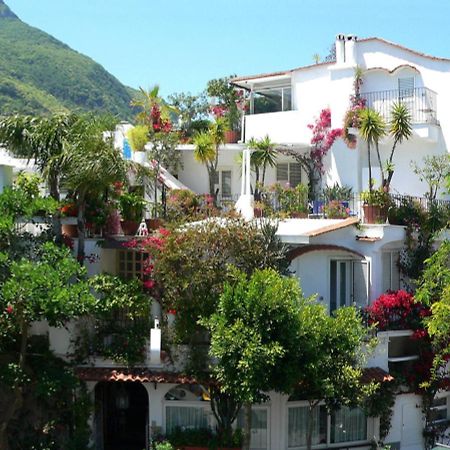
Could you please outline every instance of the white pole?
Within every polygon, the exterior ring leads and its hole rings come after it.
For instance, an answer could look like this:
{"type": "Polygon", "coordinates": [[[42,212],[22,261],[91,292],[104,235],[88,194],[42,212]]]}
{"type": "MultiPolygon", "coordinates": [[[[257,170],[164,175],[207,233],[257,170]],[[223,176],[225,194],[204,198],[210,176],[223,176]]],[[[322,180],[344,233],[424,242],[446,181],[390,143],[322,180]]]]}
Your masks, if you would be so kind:
{"type": "Polygon", "coordinates": [[[246,172],[245,168],[246,164],[246,150],[243,150],[242,157],[242,165],[241,184],[241,195],[243,195],[245,194],[244,189],[245,191],[245,180],[246,172]]]}
{"type": "Polygon", "coordinates": [[[250,150],[248,147],[246,150],[247,154],[246,155],[246,190],[245,194],[247,195],[251,195],[250,183],[251,181],[250,177],[251,173],[250,168],[250,150]]]}

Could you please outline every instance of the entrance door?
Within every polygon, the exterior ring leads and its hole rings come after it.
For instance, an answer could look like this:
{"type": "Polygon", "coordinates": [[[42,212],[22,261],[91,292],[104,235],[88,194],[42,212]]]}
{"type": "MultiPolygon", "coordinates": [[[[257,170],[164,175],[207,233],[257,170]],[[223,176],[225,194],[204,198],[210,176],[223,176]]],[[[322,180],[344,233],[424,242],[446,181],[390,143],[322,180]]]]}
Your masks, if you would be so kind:
{"type": "Polygon", "coordinates": [[[266,450],[268,447],[268,408],[256,408],[252,410],[252,420],[251,439],[251,443],[250,448],[253,450],[266,450]]]}
{"type": "Polygon", "coordinates": [[[402,406],[402,426],[401,449],[411,449],[422,448],[423,444],[423,439],[422,432],[423,426],[421,420],[421,410],[417,407],[415,402],[410,402],[402,406]]]}
{"type": "MultiPolygon", "coordinates": [[[[103,450],[140,450],[147,449],[148,439],[147,440],[148,395],[146,390],[142,384],[137,382],[108,382],[99,384],[97,394],[103,396],[103,412],[101,420],[103,424],[103,450]]],[[[98,417],[97,421],[97,425],[100,421],[98,417]]]]}

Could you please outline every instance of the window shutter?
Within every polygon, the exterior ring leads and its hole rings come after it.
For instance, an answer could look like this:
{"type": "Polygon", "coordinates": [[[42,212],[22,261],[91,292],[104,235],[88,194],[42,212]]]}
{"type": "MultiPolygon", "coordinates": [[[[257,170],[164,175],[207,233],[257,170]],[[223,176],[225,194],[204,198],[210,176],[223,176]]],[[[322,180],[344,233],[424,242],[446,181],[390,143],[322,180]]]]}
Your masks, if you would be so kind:
{"type": "Polygon", "coordinates": [[[231,196],[231,171],[222,171],[221,174],[221,182],[222,180],[221,189],[221,193],[223,198],[230,198],[231,196]]]}
{"type": "Polygon", "coordinates": [[[399,78],[398,81],[398,86],[399,90],[400,98],[407,97],[411,97],[413,96],[414,84],[414,77],[408,77],[406,78],[399,78]]]}
{"type": "Polygon", "coordinates": [[[353,301],[356,306],[360,308],[365,308],[368,304],[369,280],[369,266],[367,261],[353,261],[353,301]]]}
{"type": "Polygon", "coordinates": [[[298,163],[290,163],[289,166],[289,179],[290,185],[291,187],[295,187],[299,184],[301,183],[301,165],[298,163]]]}
{"type": "Polygon", "coordinates": [[[278,183],[286,183],[289,181],[288,170],[288,163],[278,163],[276,167],[276,179],[278,183]]]}
{"type": "Polygon", "coordinates": [[[382,286],[383,292],[385,292],[391,289],[391,253],[389,252],[386,252],[382,253],[382,286]]]}

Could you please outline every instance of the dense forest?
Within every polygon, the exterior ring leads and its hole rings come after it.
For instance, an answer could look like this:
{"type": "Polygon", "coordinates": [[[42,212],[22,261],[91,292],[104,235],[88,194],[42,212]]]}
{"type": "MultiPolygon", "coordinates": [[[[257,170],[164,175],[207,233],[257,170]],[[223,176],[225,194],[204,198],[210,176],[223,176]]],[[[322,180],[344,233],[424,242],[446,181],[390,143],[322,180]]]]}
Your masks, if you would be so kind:
{"type": "Polygon", "coordinates": [[[122,119],[129,119],[133,114],[129,104],[134,90],[123,85],[100,65],[91,59],[73,50],[66,45],[42,31],[26,24],[19,19],[2,0],[0,0],[0,115],[16,113],[37,114],[68,110],[101,111],[116,114],[122,119]]]}

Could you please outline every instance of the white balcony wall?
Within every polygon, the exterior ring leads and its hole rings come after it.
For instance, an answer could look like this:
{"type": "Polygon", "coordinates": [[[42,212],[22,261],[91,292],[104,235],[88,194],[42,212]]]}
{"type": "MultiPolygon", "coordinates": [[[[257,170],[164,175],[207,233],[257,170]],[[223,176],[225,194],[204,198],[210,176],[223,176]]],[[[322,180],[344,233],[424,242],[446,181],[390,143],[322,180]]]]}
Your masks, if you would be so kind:
{"type": "Polygon", "coordinates": [[[312,122],[310,117],[303,111],[282,111],[284,112],[264,113],[245,116],[245,141],[248,142],[251,138],[260,139],[268,135],[273,142],[280,144],[293,144],[295,143],[308,144],[311,138],[311,132],[307,127],[308,123],[312,122]]]}

